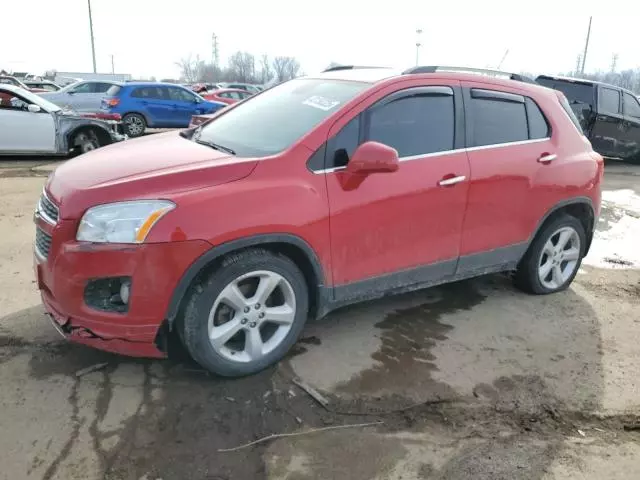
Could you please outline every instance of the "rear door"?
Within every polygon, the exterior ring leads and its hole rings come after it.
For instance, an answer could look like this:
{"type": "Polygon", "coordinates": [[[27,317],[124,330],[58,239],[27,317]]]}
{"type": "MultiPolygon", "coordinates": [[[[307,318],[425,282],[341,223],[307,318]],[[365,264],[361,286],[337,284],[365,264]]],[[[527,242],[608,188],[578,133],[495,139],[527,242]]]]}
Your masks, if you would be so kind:
{"type": "Polygon", "coordinates": [[[621,157],[624,153],[624,149],[621,140],[623,136],[623,128],[624,118],[622,114],[622,102],[620,91],[614,87],[607,87],[598,85],[597,92],[597,113],[595,122],[589,136],[591,142],[594,150],[604,156],[613,157],[621,157]]]}
{"type": "Polygon", "coordinates": [[[136,101],[128,107],[134,111],[142,112],[146,117],[150,126],[157,127],[168,127],[172,126],[171,121],[171,103],[169,99],[168,92],[165,88],[157,86],[145,86],[143,87],[136,87],[131,93],[130,98],[136,101]]]}
{"type": "Polygon", "coordinates": [[[635,159],[640,157],[640,104],[637,98],[633,95],[627,92],[623,92],[623,113],[624,119],[623,123],[621,143],[622,149],[622,158],[629,159],[635,159]]]}
{"type": "Polygon", "coordinates": [[[471,170],[467,208],[462,235],[458,273],[472,274],[500,266],[509,266],[520,258],[526,249],[531,227],[527,212],[531,210],[528,205],[534,198],[532,191],[535,177],[540,168],[546,168],[546,160],[553,161],[554,148],[551,141],[549,124],[536,102],[518,93],[517,89],[499,88],[475,82],[463,82],[466,117],[468,154],[471,170]]]}
{"type": "Polygon", "coordinates": [[[466,204],[469,170],[466,153],[463,148],[462,99],[458,82],[452,81],[432,81],[412,88],[394,86],[369,98],[367,108],[351,114],[350,120],[336,123],[329,134],[326,158],[328,169],[323,172],[326,176],[330,210],[332,262],[336,300],[350,296],[366,296],[393,288],[436,281],[454,273],[458,256],[462,223],[466,204]],[[397,149],[401,165],[397,172],[367,175],[355,187],[349,183],[349,174],[343,170],[358,145],[368,140],[382,143],[397,149]]]}

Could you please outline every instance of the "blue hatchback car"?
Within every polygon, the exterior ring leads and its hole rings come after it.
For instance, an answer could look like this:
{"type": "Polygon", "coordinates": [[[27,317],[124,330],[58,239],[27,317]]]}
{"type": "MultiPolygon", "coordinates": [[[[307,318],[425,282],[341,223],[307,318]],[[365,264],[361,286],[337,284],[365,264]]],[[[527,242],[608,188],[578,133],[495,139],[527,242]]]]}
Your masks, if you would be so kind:
{"type": "Polygon", "coordinates": [[[116,113],[121,115],[125,133],[130,137],[137,137],[142,135],[147,127],[154,128],[181,128],[188,127],[192,116],[202,114],[210,114],[226,106],[224,103],[206,100],[183,86],[166,83],[150,82],[131,82],[111,86],[107,92],[101,103],[101,110],[106,113],[116,113]]]}

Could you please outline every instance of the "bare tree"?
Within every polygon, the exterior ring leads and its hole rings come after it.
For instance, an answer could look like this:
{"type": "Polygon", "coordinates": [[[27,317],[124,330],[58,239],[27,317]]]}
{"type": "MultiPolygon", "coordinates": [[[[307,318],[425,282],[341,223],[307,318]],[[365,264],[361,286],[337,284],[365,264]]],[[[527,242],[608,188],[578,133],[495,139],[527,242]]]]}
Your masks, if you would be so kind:
{"type": "Polygon", "coordinates": [[[284,81],[289,80],[298,76],[300,69],[300,63],[293,57],[282,56],[274,57],[273,64],[273,68],[275,73],[276,79],[280,82],[284,81]]]}
{"type": "Polygon", "coordinates": [[[263,54],[261,58],[261,62],[260,79],[262,84],[266,84],[268,82],[273,78],[274,74],[267,54],[263,54]]]}
{"type": "Polygon", "coordinates": [[[180,68],[181,73],[181,77],[187,82],[192,83],[198,81],[198,72],[200,61],[199,57],[193,58],[191,54],[186,57],[184,57],[179,61],[174,63],[180,68]]]}
{"type": "Polygon", "coordinates": [[[255,81],[255,59],[253,55],[247,52],[238,51],[229,58],[229,67],[228,65],[229,72],[237,81],[250,83],[255,81]]]}

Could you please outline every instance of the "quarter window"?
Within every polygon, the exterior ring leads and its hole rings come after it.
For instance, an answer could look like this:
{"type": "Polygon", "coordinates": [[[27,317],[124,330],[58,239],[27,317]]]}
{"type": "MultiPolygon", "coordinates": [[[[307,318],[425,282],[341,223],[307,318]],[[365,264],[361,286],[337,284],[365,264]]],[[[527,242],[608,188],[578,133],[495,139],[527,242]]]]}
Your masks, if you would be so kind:
{"type": "Polygon", "coordinates": [[[525,100],[529,129],[529,139],[540,139],[549,137],[549,125],[544,115],[536,103],[531,98],[526,98],[525,100]]]}
{"type": "Polygon", "coordinates": [[[640,118],[640,105],[637,99],[633,96],[627,93],[623,93],[623,110],[625,115],[640,118]]]}
{"type": "Polygon", "coordinates": [[[499,98],[472,98],[471,103],[473,113],[472,118],[473,146],[493,145],[528,140],[529,136],[525,103],[514,101],[503,100],[499,98]]]}
{"type": "Polygon", "coordinates": [[[599,88],[599,106],[601,111],[605,113],[614,114],[620,114],[620,95],[619,91],[608,88],[599,88]]]}

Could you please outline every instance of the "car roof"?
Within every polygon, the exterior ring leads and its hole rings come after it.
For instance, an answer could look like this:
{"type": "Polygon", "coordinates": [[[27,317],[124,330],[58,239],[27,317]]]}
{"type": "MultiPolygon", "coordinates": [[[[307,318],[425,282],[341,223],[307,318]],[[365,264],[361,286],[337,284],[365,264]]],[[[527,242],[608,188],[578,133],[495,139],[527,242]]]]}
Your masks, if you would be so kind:
{"type": "Polygon", "coordinates": [[[621,87],[616,85],[599,81],[572,77],[563,76],[545,75],[539,75],[535,80],[542,78],[542,79],[562,81],[566,82],[584,84],[582,85],[593,86],[598,85],[609,88],[619,90],[637,97],[635,93],[630,90],[621,87]]]}
{"type": "Polygon", "coordinates": [[[420,67],[413,67],[405,71],[387,67],[336,67],[306,78],[322,78],[369,83],[373,84],[393,78],[409,78],[416,75],[427,78],[438,78],[444,80],[472,81],[506,87],[516,87],[528,90],[551,90],[546,87],[537,84],[533,79],[517,74],[493,70],[464,67],[438,67],[434,66],[420,67]],[[497,75],[505,77],[500,79],[497,75]]]}
{"type": "Polygon", "coordinates": [[[181,84],[177,84],[166,82],[143,82],[133,82],[119,83],[119,85],[127,87],[131,86],[134,87],[167,87],[165,86],[178,87],[188,89],[188,88],[181,84]]]}

